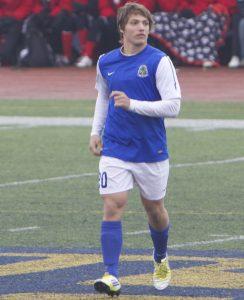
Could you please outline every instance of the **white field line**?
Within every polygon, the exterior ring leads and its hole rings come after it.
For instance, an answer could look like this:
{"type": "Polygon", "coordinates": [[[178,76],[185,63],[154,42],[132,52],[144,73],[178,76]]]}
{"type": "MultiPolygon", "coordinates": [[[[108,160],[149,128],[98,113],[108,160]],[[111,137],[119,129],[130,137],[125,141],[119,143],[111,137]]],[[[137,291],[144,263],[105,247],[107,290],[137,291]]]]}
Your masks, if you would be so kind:
{"type": "MultiPolygon", "coordinates": [[[[213,240],[204,241],[188,242],[180,244],[169,245],[169,248],[173,249],[176,248],[181,248],[189,246],[207,245],[209,244],[222,243],[232,241],[244,240],[244,236],[237,236],[219,235],[210,235],[213,236],[226,236],[226,238],[219,239],[213,240]]],[[[151,232],[148,230],[144,230],[142,231],[126,232],[125,235],[135,235],[148,234],[151,232]]]]}
{"type": "Polygon", "coordinates": [[[224,234],[212,234],[209,236],[214,237],[229,237],[232,235],[224,234]]]}
{"type": "MultiPolygon", "coordinates": [[[[91,126],[93,119],[91,118],[83,118],[71,117],[67,118],[63,117],[38,117],[16,116],[0,116],[0,126],[5,126],[2,128],[6,129],[6,126],[18,126],[32,127],[43,126],[91,126]]],[[[244,120],[235,120],[213,119],[166,119],[165,122],[166,127],[187,128],[198,130],[203,130],[226,129],[244,129],[244,120]]]]}
{"type": "MultiPolygon", "coordinates": [[[[70,179],[86,177],[95,176],[99,175],[96,173],[83,173],[81,174],[77,174],[64,176],[47,178],[43,179],[35,179],[23,181],[12,182],[0,184],[0,188],[3,188],[17,186],[29,184],[37,184],[45,182],[54,181],[66,180],[70,179]]],[[[222,164],[233,163],[240,162],[244,161],[244,157],[238,157],[240,158],[235,158],[231,159],[216,161],[196,162],[196,163],[174,164],[169,167],[174,168],[190,167],[207,165],[222,164]]]]}
{"type": "Polygon", "coordinates": [[[142,234],[149,233],[149,230],[144,230],[142,231],[138,231],[130,232],[126,232],[125,235],[138,235],[142,234]]]}
{"type": "Polygon", "coordinates": [[[92,118],[81,118],[71,117],[67,118],[63,117],[40,117],[12,116],[11,117],[5,116],[0,116],[0,125],[9,125],[7,126],[14,125],[19,125],[31,127],[42,126],[91,126],[92,124],[92,118]]]}
{"type": "Polygon", "coordinates": [[[232,241],[244,240],[244,236],[233,236],[231,237],[220,239],[206,241],[190,242],[185,243],[181,244],[169,245],[169,248],[182,248],[188,246],[209,245],[208,244],[222,243],[232,241]]]}
{"type": "Polygon", "coordinates": [[[214,119],[166,119],[165,121],[166,127],[183,128],[188,128],[196,130],[206,130],[225,129],[244,129],[244,120],[234,120],[214,119]]]}
{"type": "Polygon", "coordinates": [[[199,162],[192,163],[176,164],[169,166],[172,168],[190,167],[195,166],[209,165],[222,164],[226,164],[231,163],[240,162],[244,161],[244,157],[238,157],[236,158],[224,160],[213,161],[199,162]]]}
{"type": "Polygon", "coordinates": [[[33,226],[31,227],[23,227],[17,228],[9,229],[6,231],[13,232],[19,232],[23,231],[36,230],[41,228],[37,226],[33,226]]]}
{"type": "Polygon", "coordinates": [[[12,182],[8,183],[0,184],[0,188],[10,187],[23,185],[30,184],[37,184],[45,182],[54,181],[66,180],[70,179],[86,177],[98,175],[97,173],[82,173],[84,174],[70,175],[66,176],[54,177],[43,179],[37,179],[22,181],[12,182]]]}

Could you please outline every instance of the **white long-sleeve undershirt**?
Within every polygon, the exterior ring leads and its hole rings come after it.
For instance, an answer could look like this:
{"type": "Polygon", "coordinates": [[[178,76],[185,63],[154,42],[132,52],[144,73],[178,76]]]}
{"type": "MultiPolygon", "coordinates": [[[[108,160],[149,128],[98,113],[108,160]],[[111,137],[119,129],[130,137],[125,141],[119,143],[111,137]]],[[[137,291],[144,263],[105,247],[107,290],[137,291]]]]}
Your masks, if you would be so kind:
{"type": "Polygon", "coordinates": [[[98,63],[97,65],[97,70],[96,83],[95,88],[97,89],[98,93],[97,99],[96,102],[94,115],[93,120],[91,135],[101,135],[105,122],[108,110],[109,102],[109,91],[105,80],[102,76],[99,67],[98,63]]]}
{"type": "Polygon", "coordinates": [[[181,99],[174,99],[162,101],[163,100],[155,101],[141,101],[130,99],[130,105],[129,110],[135,112],[139,114],[148,116],[153,117],[171,117],[171,118],[175,117],[179,114],[181,101],[179,100],[181,99]]]}
{"type": "MultiPolygon", "coordinates": [[[[161,59],[156,72],[156,85],[158,90],[161,97],[158,101],[141,101],[144,99],[130,99],[130,105],[129,110],[139,114],[151,117],[176,117],[179,113],[180,109],[181,97],[181,93],[178,81],[176,74],[175,69],[169,57],[166,56],[161,59]]],[[[102,76],[98,64],[97,69],[96,88],[98,92],[92,128],[91,135],[101,135],[104,125],[108,110],[109,100],[109,93],[106,81],[102,76]]]]}

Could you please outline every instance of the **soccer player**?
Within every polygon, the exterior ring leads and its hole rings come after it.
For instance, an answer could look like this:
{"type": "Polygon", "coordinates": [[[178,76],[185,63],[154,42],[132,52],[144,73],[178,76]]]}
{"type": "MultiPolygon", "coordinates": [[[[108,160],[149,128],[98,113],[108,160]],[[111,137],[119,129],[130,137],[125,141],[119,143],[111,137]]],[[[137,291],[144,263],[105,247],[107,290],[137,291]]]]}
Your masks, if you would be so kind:
{"type": "Polygon", "coordinates": [[[167,211],[164,206],[164,201],[169,171],[169,163],[164,122],[164,117],[176,117],[180,110],[180,103],[181,93],[174,66],[167,55],[147,44],[147,39],[153,23],[150,12],[142,5],[135,3],[128,3],[119,9],[117,17],[118,28],[121,36],[122,47],[101,56],[97,64],[97,72],[96,87],[98,93],[89,147],[93,154],[101,157],[99,165],[100,179],[100,192],[104,205],[104,213],[101,228],[101,245],[105,270],[103,277],[95,281],[94,287],[98,292],[110,295],[120,295],[121,285],[118,278],[118,267],[122,244],[122,229],[121,220],[128,198],[128,191],[133,188],[134,182],[139,186],[141,201],[147,214],[150,232],[154,247],[154,266],[153,283],[156,289],[162,290],[168,286],[171,276],[167,254],[167,245],[169,226],[169,219],[167,211]]]}

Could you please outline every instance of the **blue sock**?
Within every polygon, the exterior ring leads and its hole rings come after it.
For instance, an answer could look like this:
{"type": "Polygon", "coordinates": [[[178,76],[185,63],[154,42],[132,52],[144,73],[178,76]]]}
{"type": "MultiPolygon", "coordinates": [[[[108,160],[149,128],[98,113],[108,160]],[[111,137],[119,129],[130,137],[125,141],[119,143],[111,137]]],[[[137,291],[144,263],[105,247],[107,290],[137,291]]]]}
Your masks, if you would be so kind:
{"type": "Polygon", "coordinates": [[[160,261],[166,257],[167,249],[168,236],[169,226],[168,226],[162,231],[158,231],[151,227],[150,223],[149,225],[149,229],[150,229],[151,236],[154,246],[154,260],[159,263],[162,262],[160,261]]]}
{"type": "Polygon", "coordinates": [[[121,221],[103,221],[101,227],[101,242],[103,258],[104,264],[107,272],[112,275],[118,278],[118,271],[119,257],[121,252],[122,246],[122,226],[121,221]]]}

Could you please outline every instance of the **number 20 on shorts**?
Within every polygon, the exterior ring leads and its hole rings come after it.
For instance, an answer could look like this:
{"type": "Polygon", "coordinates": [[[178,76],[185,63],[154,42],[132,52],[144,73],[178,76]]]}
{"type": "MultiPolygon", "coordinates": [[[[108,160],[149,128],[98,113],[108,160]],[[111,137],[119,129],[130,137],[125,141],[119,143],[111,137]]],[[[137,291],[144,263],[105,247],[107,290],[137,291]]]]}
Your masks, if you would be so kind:
{"type": "Polygon", "coordinates": [[[105,172],[101,172],[103,173],[99,173],[99,184],[101,188],[106,188],[107,186],[107,173],[105,172]]]}

